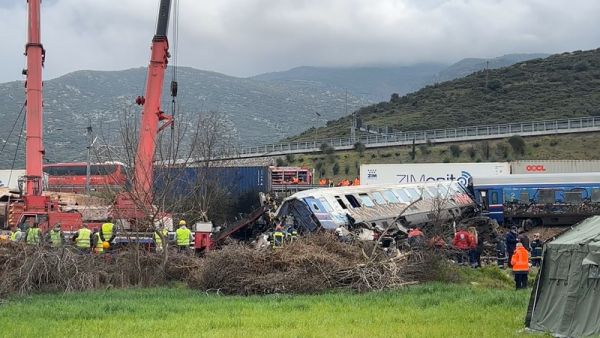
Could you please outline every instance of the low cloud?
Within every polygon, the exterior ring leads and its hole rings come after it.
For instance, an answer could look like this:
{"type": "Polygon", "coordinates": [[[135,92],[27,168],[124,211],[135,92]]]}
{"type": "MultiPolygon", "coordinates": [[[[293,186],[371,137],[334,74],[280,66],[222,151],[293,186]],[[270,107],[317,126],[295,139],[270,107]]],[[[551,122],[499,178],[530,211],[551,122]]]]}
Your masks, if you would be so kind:
{"type": "MultiPolygon", "coordinates": [[[[599,47],[600,35],[596,22],[600,14],[600,2],[593,0],[575,0],[567,2],[556,0],[281,0],[209,0],[205,1],[179,0],[179,37],[177,45],[178,64],[240,76],[246,76],[268,71],[281,70],[301,65],[341,66],[379,64],[409,64],[419,62],[454,62],[465,57],[489,57],[518,52],[558,52],[599,47]]],[[[44,78],[54,77],[79,69],[115,70],[146,65],[149,57],[149,47],[155,24],[158,0],[44,0],[42,4],[42,38],[48,54],[44,78]]],[[[23,52],[26,34],[26,2],[21,0],[4,0],[0,6],[0,32],[4,47],[0,51],[0,82],[18,79],[24,64],[23,52]]],[[[172,38],[170,47],[176,47],[172,38]]]]}

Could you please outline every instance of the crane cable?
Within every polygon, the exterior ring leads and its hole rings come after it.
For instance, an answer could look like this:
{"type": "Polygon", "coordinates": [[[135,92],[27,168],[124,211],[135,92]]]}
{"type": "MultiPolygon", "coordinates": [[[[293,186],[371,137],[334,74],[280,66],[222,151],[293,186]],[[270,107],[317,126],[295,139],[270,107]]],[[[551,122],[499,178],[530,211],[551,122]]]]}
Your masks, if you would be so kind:
{"type": "Polygon", "coordinates": [[[176,99],[178,88],[177,76],[178,64],[178,50],[179,28],[179,0],[174,0],[173,7],[172,33],[173,35],[173,51],[172,55],[173,59],[172,74],[171,87],[170,85],[171,93],[171,115],[172,117],[171,124],[169,153],[168,158],[174,162],[176,157],[175,150],[175,124],[174,120],[176,112],[178,108],[176,99]]]}
{"type": "MultiPolygon", "coordinates": [[[[16,126],[22,115],[26,105],[26,101],[25,101],[22,106],[18,115],[14,122],[8,135],[1,149],[0,148],[0,153],[3,153],[4,150],[9,141],[10,138],[15,129],[16,126]]],[[[19,139],[15,152],[9,173],[9,177],[7,185],[8,183],[9,185],[12,178],[12,174],[13,172],[20,141],[21,136],[20,134],[19,139]]],[[[24,127],[22,124],[21,130],[21,134],[24,127]]],[[[23,125],[25,121],[24,117],[22,123],[23,125]]]]}
{"type": "Polygon", "coordinates": [[[9,178],[8,182],[10,182],[12,178],[12,173],[14,169],[15,164],[18,153],[19,148],[23,134],[26,119],[24,117],[21,126],[18,140],[10,170],[9,174],[9,178]]]}

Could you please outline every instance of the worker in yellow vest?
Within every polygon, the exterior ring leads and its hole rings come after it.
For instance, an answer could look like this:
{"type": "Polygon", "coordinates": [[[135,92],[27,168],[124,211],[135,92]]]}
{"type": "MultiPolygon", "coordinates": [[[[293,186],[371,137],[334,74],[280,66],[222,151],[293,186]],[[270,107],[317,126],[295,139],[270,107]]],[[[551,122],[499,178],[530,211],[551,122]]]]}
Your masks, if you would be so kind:
{"type": "Polygon", "coordinates": [[[159,229],[155,230],[154,235],[154,239],[156,252],[162,252],[164,249],[166,245],[166,241],[168,237],[168,229],[163,224],[159,229]]]}
{"type": "Polygon", "coordinates": [[[99,234],[100,238],[103,242],[107,242],[110,244],[112,244],[116,236],[117,230],[115,226],[112,222],[112,218],[108,217],[107,222],[102,224],[99,234]]]}
{"type": "Polygon", "coordinates": [[[25,242],[29,245],[39,245],[41,242],[42,235],[41,231],[37,222],[35,222],[27,231],[25,235],[25,242]]]}
{"type": "Polygon", "coordinates": [[[100,254],[104,253],[104,242],[101,237],[101,231],[95,231],[93,232],[92,237],[92,242],[93,252],[96,254],[100,254]]]}
{"type": "Polygon", "coordinates": [[[191,230],[187,228],[186,223],[187,222],[183,219],[179,221],[179,227],[176,231],[176,240],[179,251],[186,252],[189,250],[190,244],[192,239],[192,235],[191,230]]]}
{"type": "Polygon", "coordinates": [[[75,233],[73,237],[73,241],[75,244],[75,246],[83,252],[89,252],[91,248],[92,242],[92,232],[87,226],[87,224],[83,223],[83,226],[75,233]]]}
{"type": "Polygon", "coordinates": [[[62,247],[64,243],[64,235],[62,231],[61,230],[61,225],[60,223],[56,223],[52,230],[51,229],[48,233],[48,242],[50,243],[51,247],[56,248],[62,247]]]}
{"type": "Polygon", "coordinates": [[[24,237],[24,233],[19,227],[15,227],[17,228],[12,232],[10,237],[10,241],[14,243],[22,241],[24,237]]]}

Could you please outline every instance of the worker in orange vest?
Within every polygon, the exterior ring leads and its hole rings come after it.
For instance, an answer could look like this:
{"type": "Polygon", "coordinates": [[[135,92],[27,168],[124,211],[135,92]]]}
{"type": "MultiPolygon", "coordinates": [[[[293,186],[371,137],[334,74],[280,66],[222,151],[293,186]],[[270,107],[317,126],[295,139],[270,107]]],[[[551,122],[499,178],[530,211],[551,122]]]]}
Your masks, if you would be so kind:
{"type": "Polygon", "coordinates": [[[327,185],[327,180],[323,178],[319,179],[319,185],[327,185]]]}
{"type": "Polygon", "coordinates": [[[297,177],[293,177],[292,180],[292,184],[299,184],[299,178],[297,177]]]}
{"type": "Polygon", "coordinates": [[[522,243],[516,243],[516,248],[513,255],[511,259],[511,263],[515,281],[516,289],[522,289],[527,288],[527,283],[529,267],[529,253],[522,243]]]}
{"type": "Polygon", "coordinates": [[[353,185],[356,186],[360,185],[360,179],[357,177],[356,177],[353,182],[353,185]]]}

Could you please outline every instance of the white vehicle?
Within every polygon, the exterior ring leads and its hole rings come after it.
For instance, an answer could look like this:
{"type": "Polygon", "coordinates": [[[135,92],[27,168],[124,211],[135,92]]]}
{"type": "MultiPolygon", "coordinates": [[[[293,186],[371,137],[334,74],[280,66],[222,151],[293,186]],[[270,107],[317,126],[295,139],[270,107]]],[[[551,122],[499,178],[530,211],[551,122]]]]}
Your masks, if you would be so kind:
{"type": "Polygon", "coordinates": [[[443,181],[451,181],[455,180],[466,186],[473,177],[505,176],[510,175],[510,164],[507,162],[491,162],[487,163],[430,163],[408,164],[365,164],[360,166],[360,179],[361,185],[402,184],[443,181]]]}
{"type": "Polygon", "coordinates": [[[437,221],[451,220],[462,215],[465,210],[470,210],[476,205],[461,185],[455,181],[439,181],[414,184],[366,186],[355,186],[328,188],[312,189],[299,192],[285,199],[277,212],[277,217],[293,216],[300,230],[313,231],[321,227],[330,230],[350,225],[350,217],[357,222],[384,229],[391,225],[396,230],[406,232],[408,227],[423,226],[434,222],[438,210],[437,221]],[[392,223],[401,215],[397,223],[392,223]]]}

